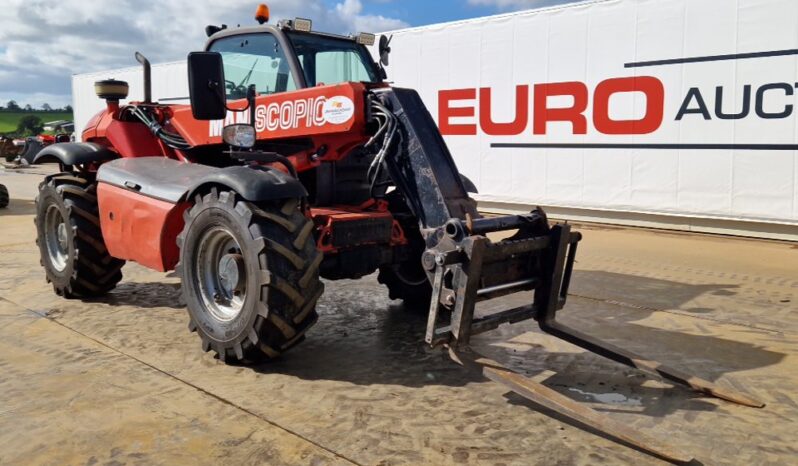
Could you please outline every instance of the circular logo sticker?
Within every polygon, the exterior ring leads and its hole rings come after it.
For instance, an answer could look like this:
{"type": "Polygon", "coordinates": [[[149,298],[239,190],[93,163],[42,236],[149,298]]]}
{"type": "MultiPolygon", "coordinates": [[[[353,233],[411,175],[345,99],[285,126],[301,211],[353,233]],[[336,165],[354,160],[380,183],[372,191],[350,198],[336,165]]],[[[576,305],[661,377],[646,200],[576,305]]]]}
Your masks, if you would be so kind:
{"type": "Polygon", "coordinates": [[[354,115],[354,104],[352,100],[345,96],[334,96],[326,100],[323,106],[323,116],[325,121],[332,124],[341,124],[350,120],[354,115]]]}

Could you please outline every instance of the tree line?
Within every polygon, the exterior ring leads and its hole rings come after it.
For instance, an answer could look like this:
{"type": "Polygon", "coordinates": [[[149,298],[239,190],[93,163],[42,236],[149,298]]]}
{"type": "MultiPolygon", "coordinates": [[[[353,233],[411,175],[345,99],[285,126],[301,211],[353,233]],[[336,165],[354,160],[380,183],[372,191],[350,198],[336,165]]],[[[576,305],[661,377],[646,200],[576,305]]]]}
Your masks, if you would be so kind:
{"type": "Polygon", "coordinates": [[[72,112],[73,110],[71,105],[66,105],[61,108],[54,108],[47,103],[43,103],[40,108],[35,108],[28,104],[21,106],[14,100],[9,100],[5,106],[0,106],[0,112],[32,112],[36,111],[43,112],[72,112]]]}

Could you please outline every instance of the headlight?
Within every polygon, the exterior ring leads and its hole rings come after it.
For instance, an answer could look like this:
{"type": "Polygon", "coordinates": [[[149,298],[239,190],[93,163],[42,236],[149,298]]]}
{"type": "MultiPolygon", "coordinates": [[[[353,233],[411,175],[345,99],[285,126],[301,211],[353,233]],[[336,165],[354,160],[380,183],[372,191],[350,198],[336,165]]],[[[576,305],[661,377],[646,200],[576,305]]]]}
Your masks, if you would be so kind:
{"type": "Polygon", "coordinates": [[[293,29],[300,32],[311,32],[312,28],[312,22],[310,19],[300,18],[295,18],[293,24],[293,29]]]}
{"type": "Polygon", "coordinates": [[[224,127],[223,132],[223,141],[230,145],[241,148],[250,148],[254,146],[256,138],[255,128],[253,126],[246,124],[235,124],[224,127]]]}
{"type": "Polygon", "coordinates": [[[373,46],[375,42],[376,36],[370,33],[360,32],[356,37],[356,42],[362,45],[369,46],[373,46]]]}

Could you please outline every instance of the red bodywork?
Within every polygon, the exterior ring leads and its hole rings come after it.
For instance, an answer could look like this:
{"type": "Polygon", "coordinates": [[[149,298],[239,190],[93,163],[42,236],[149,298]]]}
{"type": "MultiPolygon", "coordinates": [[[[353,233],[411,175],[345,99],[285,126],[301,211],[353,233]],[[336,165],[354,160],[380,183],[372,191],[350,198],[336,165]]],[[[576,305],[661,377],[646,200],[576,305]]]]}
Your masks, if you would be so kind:
{"type": "Polygon", "coordinates": [[[388,210],[387,202],[371,202],[366,205],[349,207],[343,206],[332,208],[312,208],[311,213],[318,230],[317,239],[317,248],[327,254],[334,253],[338,250],[335,245],[335,235],[336,227],[342,223],[349,222],[360,227],[366,226],[370,224],[383,223],[389,224],[391,229],[390,238],[390,246],[407,245],[407,240],[401,227],[388,210]]]}
{"type": "Polygon", "coordinates": [[[142,265],[162,272],[173,269],[177,263],[179,253],[174,240],[183,228],[183,214],[191,205],[186,202],[175,204],[141,195],[129,190],[106,184],[101,182],[98,187],[98,200],[103,238],[110,254],[117,258],[135,261],[142,265]]]}
{"type": "Polygon", "coordinates": [[[160,155],[174,157],[171,149],[162,145],[158,139],[151,133],[147,127],[138,122],[119,121],[119,108],[118,104],[110,103],[105,111],[99,113],[90,120],[82,135],[83,141],[94,142],[108,147],[116,152],[122,157],[136,157],[160,155]]]}
{"type": "MultiPolygon", "coordinates": [[[[254,124],[259,142],[301,137],[313,140],[310,149],[287,155],[298,172],[310,170],[325,162],[339,161],[368,140],[366,86],[360,83],[344,83],[256,97],[254,124]]],[[[98,194],[103,237],[111,255],[121,259],[132,260],[159,271],[174,269],[179,253],[175,239],[184,226],[182,214],[190,206],[189,202],[172,203],[147,197],[136,191],[100,183],[98,194]]],[[[117,103],[109,102],[107,109],[92,118],[83,134],[83,141],[99,143],[118,153],[120,157],[141,157],[160,156],[193,163],[189,153],[169,148],[153,135],[145,125],[137,121],[121,121],[122,110],[117,103]]],[[[228,112],[226,120],[204,121],[193,119],[190,106],[147,104],[157,113],[163,128],[179,133],[191,146],[222,146],[221,129],[227,124],[249,122],[251,111],[228,112]]],[[[337,248],[325,243],[336,222],[390,221],[393,225],[388,245],[406,244],[402,230],[392,217],[385,204],[372,201],[358,206],[336,206],[309,210],[308,215],[313,217],[318,229],[319,248],[327,254],[336,254],[337,248]]],[[[246,104],[242,100],[229,103],[230,108],[244,108],[246,104]]]]}

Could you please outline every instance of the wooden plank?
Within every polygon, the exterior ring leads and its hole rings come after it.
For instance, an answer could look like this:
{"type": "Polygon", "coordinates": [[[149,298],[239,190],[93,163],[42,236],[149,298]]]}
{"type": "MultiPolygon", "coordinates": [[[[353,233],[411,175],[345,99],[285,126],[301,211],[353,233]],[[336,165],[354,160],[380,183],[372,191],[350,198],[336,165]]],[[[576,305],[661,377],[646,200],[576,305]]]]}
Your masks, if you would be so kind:
{"type": "Polygon", "coordinates": [[[681,464],[693,461],[693,457],[666,443],[631,428],[578,403],[567,397],[510,369],[471,350],[459,352],[449,348],[452,359],[467,368],[478,370],[487,378],[502,385],[535,403],[586,426],[601,432],[622,443],[667,461],[681,464]]]}
{"type": "Polygon", "coordinates": [[[541,329],[557,337],[595,353],[605,357],[645,372],[660,376],[667,380],[687,386],[699,392],[741,405],[758,408],[763,408],[766,404],[739,392],[724,388],[704,379],[646,358],[637,354],[591,336],[555,321],[545,323],[541,322],[541,329]]]}

